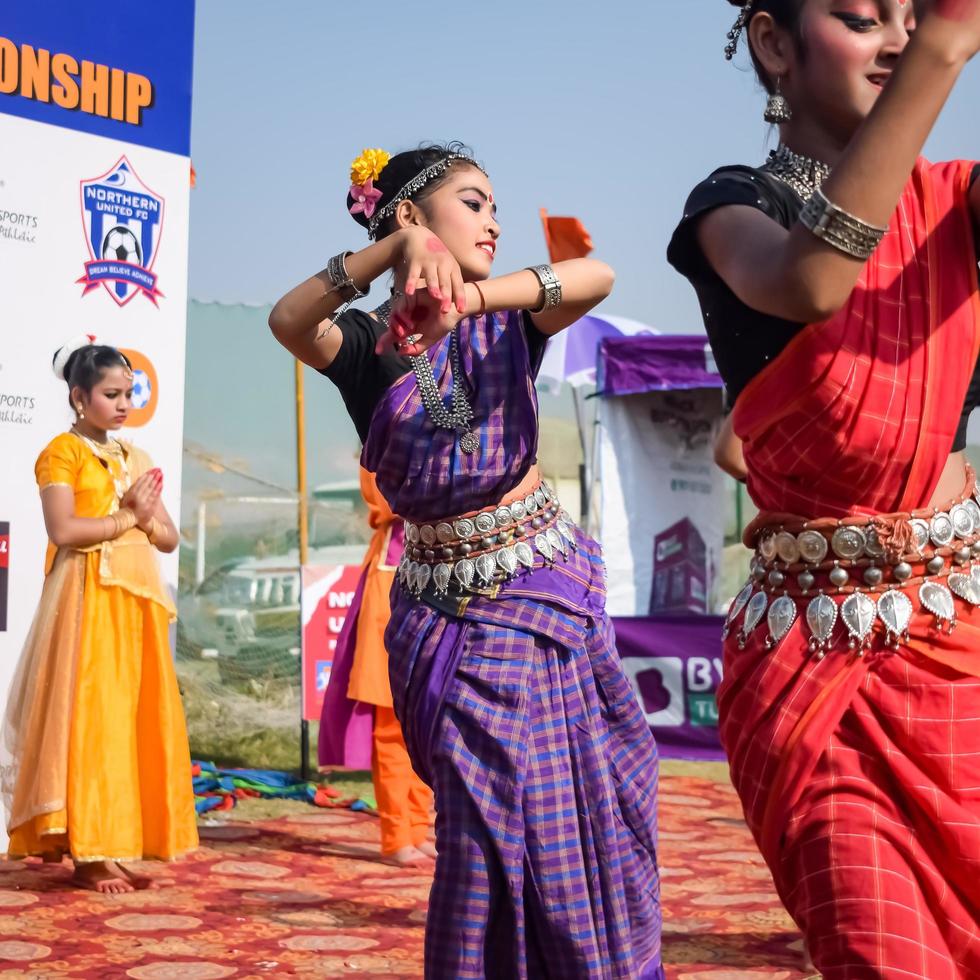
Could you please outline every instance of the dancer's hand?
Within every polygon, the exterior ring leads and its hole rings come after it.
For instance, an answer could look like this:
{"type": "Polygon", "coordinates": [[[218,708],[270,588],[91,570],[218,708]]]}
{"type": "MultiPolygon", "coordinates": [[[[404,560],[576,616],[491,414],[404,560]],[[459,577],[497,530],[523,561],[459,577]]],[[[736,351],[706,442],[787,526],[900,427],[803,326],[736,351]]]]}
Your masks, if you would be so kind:
{"type": "Polygon", "coordinates": [[[971,59],[980,49],[980,0],[914,0],[917,23],[916,33],[921,34],[918,44],[928,40],[940,54],[971,59]]]}
{"type": "Polygon", "coordinates": [[[137,525],[144,528],[149,526],[155,512],[156,506],[161,494],[163,482],[162,472],[158,469],[154,468],[141,475],[128,489],[120,502],[120,506],[132,510],[136,517],[137,525]]]}
{"type": "Polygon", "coordinates": [[[405,298],[404,307],[409,310],[414,307],[417,295],[424,285],[431,300],[439,301],[441,313],[448,313],[454,306],[460,314],[465,310],[466,299],[462,274],[458,263],[441,239],[429,230],[418,226],[401,229],[402,243],[399,261],[394,267],[396,293],[405,298]]]}
{"type": "Polygon", "coordinates": [[[451,306],[447,312],[443,312],[445,301],[433,297],[426,287],[415,292],[410,303],[407,297],[398,297],[393,304],[389,319],[389,331],[378,340],[376,351],[379,355],[390,349],[401,355],[414,356],[422,353],[450,333],[462,317],[456,308],[451,306]]]}

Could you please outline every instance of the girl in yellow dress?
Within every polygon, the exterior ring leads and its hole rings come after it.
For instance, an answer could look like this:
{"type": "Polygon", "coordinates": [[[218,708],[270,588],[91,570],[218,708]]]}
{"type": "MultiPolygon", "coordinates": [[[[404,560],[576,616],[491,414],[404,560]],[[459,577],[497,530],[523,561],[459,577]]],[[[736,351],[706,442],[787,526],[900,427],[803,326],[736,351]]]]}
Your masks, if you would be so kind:
{"type": "Polygon", "coordinates": [[[149,886],[150,879],[133,873],[124,863],[148,858],[170,860],[195,847],[198,841],[185,722],[169,644],[169,628],[176,610],[160,574],[154,549],[172,552],[179,536],[161,501],[162,476],[140,449],[108,435],[125,424],[131,405],[133,370],[122,352],[85,339],[62,348],[55,356],[55,373],[67,381],[76,420],[70,431],[56,436],[39,456],[35,469],[49,541],[41,601],[11,688],[3,733],[2,786],[12,857],[35,855],[58,861],[67,853],[75,863],[74,884],[107,894],[149,886]]]}

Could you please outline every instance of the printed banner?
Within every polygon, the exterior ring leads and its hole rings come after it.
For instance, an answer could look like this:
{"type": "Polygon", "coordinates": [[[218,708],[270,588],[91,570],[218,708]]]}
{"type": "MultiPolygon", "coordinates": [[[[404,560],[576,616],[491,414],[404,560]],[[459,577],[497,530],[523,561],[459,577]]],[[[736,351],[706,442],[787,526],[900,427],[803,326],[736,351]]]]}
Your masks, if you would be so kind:
{"type": "Polygon", "coordinates": [[[325,692],[330,679],[337,639],[341,631],[356,590],[362,569],[360,565],[338,565],[334,566],[303,566],[302,573],[301,612],[302,622],[302,690],[303,720],[319,722],[325,692]]]}
{"type": "MultiPolygon", "coordinates": [[[[55,378],[50,366],[56,349],[82,333],[125,350],[135,366],[134,411],[120,436],[144,448],[164,473],[164,504],[174,517],[180,514],[189,191],[189,152],[194,0],[171,0],[164,15],[153,15],[151,29],[136,29],[131,7],[93,8],[68,0],[47,0],[42,4],[5,3],[0,25],[0,294],[3,298],[3,343],[0,347],[0,441],[4,450],[0,497],[0,711],[41,591],[46,538],[34,473],[35,458],[53,437],[67,430],[73,419],[64,382],[55,378]]],[[[176,591],[177,554],[161,558],[166,581],[176,591]]]]}
{"type": "Polygon", "coordinates": [[[713,443],[721,417],[721,393],[713,388],[648,392],[602,399],[599,416],[598,455],[601,484],[600,535],[608,572],[608,609],[612,616],[641,616],[683,612],[706,615],[720,611],[718,592],[728,497],[724,477],[713,461],[713,443]]]}
{"type": "Polygon", "coordinates": [[[108,141],[162,150],[184,157],[189,157],[194,15],[194,0],[168,0],[164,11],[143,11],[147,21],[141,24],[133,9],[122,7],[94,9],[75,0],[45,0],[44,4],[18,0],[4,5],[0,31],[0,113],[102,137],[108,141]]]}
{"type": "Polygon", "coordinates": [[[712,616],[614,618],[618,650],[626,673],[633,685],[642,710],[659,746],[661,756],[667,758],[717,760],[725,758],[718,739],[717,688],[722,676],[721,631],[725,618],[712,616]]]}

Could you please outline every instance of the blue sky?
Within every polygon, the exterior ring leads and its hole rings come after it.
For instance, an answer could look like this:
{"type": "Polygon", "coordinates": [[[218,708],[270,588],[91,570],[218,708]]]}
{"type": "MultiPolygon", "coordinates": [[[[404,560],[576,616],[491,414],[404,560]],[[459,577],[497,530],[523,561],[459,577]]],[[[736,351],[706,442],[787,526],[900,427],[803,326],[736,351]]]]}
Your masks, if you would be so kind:
{"type": "MultiPolygon", "coordinates": [[[[652,323],[666,333],[701,330],[692,290],[664,261],[665,246],[689,188],[716,166],[733,162],[761,162],[768,150],[769,128],[761,119],[763,100],[743,54],[730,64],[721,53],[736,11],[724,0],[656,0],[592,3],[546,0],[418,5],[390,0],[361,4],[308,0],[197,0],[192,150],[199,181],[192,196],[190,296],[200,299],[270,302],[341,249],[364,245],[364,234],[343,209],[349,161],[366,145],[401,150],[424,140],[461,139],[472,145],[494,179],[504,232],[496,266],[503,272],[544,258],[538,209],[579,216],[595,238],[596,253],[617,269],[617,287],[604,310],[652,323]]],[[[980,156],[975,110],[980,94],[980,76],[976,64],[969,66],[928,147],[932,157],[980,156]]]]}
{"type": "MultiPolygon", "coordinates": [[[[664,332],[702,332],[693,290],[665,261],[665,247],[690,187],[720,164],[763,161],[772,137],[761,117],[764,101],[743,53],[730,65],[722,53],[736,11],[724,0],[655,0],[595,3],[544,0],[414,5],[389,0],[359,5],[321,0],[197,0],[192,148],[199,183],[191,194],[190,297],[200,301],[267,303],[326,264],[330,254],[366,245],[365,233],[344,210],[350,160],[368,145],[398,151],[428,140],[462,139],[472,145],[494,180],[503,234],[496,265],[503,272],[546,259],[538,209],[580,217],[596,242],[596,253],[617,269],[617,286],[602,310],[648,322],[664,332]]],[[[187,440],[241,460],[253,473],[293,486],[291,361],[269,336],[261,309],[243,312],[191,303],[189,321],[186,430],[187,440]]],[[[307,371],[310,476],[314,482],[354,476],[357,439],[335,392],[325,380],[307,371]]],[[[980,102],[980,72],[969,65],[927,149],[934,159],[980,155],[975,106],[980,102]]],[[[545,398],[544,412],[567,415],[567,404],[545,398]]]]}

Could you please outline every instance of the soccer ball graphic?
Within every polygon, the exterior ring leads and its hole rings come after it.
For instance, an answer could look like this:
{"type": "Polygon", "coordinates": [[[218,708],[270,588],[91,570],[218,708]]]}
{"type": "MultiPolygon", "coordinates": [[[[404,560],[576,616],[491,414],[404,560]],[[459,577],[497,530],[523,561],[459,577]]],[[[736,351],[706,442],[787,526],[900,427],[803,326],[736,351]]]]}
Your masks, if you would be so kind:
{"type": "Polygon", "coordinates": [[[142,257],[138,240],[133,232],[125,226],[115,226],[106,234],[102,248],[102,258],[141,265],[142,257]]]}
{"type": "Polygon", "coordinates": [[[146,407],[152,396],[152,389],[149,377],[144,371],[138,369],[134,371],[131,404],[134,409],[142,409],[146,407]]]}

